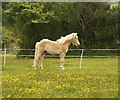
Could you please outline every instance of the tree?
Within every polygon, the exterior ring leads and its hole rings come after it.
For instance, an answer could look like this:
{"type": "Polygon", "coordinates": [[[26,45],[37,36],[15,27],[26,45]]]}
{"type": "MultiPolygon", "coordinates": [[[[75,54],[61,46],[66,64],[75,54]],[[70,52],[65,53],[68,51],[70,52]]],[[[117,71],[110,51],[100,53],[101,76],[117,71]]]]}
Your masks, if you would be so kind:
{"type": "Polygon", "coordinates": [[[11,49],[18,48],[19,39],[17,35],[17,34],[12,31],[11,31],[5,27],[3,27],[2,30],[3,35],[2,36],[2,40],[3,42],[2,47],[5,48],[10,48],[11,49]]]}
{"type": "Polygon", "coordinates": [[[19,36],[21,40],[20,44],[19,44],[21,48],[29,48],[31,47],[27,45],[30,43],[31,39],[32,38],[33,38],[35,34],[29,31],[33,31],[32,26],[39,23],[48,23],[50,19],[50,17],[52,17],[54,15],[53,12],[52,12],[45,10],[43,3],[26,2],[22,2],[18,3],[17,2],[13,3],[12,2],[8,3],[8,4],[4,6],[3,11],[3,27],[4,25],[6,26],[13,31],[15,30],[16,31],[17,29],[17,33],[15,34],[19,34],[19,36]]]}
{"type": "Polygon", "coordinates": [[[96,47],[95,43],[99,42],[97,40],[99,39],[96,37],[99,37],[99,33],[102,29],[103,31],[105,26],[106,26],[107,22],[107,11],[108,11],[110,7],[111,6],[105,3],[92,3],[86,2],[88,3],[76,3],[74,4],[75,8],[74,13],[76,19],[76,23],[78,27],[79,30],[80,28],[80,31],[79,31],[81,39],[83,49],[84,48],[92,48],[96,47]]]}
{"type": "Polygon", "coordinates": [[[20,48],[34,48],[36,41],[39,41],[44,38],[55,40],[63,36],[72,32],[77,32],[78,34],[79,39],[81,43],[82,48],[114,48],[116,47],[116,43],[117,29],[116,31],[117,25],[117,9],[119,8],[111,9],[110,3],[102,3],[96,2],[92,3],[88,2],[81,3],[83,2],[76,3],[74,2],[66,3],[56,2],[58,3],[52,2],[41,3],[29,2],[14,3],[16,2],[12,3],[3,4],[3,26],[8,29],[12,31],[18,36],[20,40],[19,43],[20,48]]]}

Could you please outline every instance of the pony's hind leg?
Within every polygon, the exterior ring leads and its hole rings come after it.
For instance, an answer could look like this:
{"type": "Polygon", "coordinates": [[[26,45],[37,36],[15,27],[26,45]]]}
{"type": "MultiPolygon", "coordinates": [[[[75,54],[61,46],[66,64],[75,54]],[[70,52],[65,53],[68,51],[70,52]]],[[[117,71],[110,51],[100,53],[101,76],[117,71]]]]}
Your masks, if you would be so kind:
{"type": "Polygon", "coordinates": [[[35,46],[35,52],[33,64],[33,68],[36,69],[37,60],[39,59],[38,47],[39,43],[37,42],[35,46]]]}
{"type": "Polygon", "coordinates": [[[34,65],[33,66],[35,70],[36,68],[37,62],[41,57],[41,56],[40,52],[36,50],[35,52],[34,61],[33,60],[34,65]]]}
{"type": "Polygon", "coordinates": [[[43,69],[42,61],[45,55],[45,53],[44,51],[40,58],[40,68],[43,69]]]}
{"type": "Polygon", "coordinates": [[[39,55],[35,57],[33,63],[34,63],[33,68],[36,69],[36,65],[39,58],[40,58],[39,55]]]}

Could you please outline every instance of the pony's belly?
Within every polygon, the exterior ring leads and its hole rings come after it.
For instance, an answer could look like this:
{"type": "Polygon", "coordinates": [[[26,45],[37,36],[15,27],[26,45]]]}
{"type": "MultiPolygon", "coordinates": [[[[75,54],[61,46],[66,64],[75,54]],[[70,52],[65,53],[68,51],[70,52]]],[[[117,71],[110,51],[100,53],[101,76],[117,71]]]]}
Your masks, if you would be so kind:
{"type": "Polygon", "coordinates": [[[58,50],[53,50],[55,49],[51,50],[47,50],[46,49],[47,53],[52,54],[60,54],[60,51],[58,50]]]}

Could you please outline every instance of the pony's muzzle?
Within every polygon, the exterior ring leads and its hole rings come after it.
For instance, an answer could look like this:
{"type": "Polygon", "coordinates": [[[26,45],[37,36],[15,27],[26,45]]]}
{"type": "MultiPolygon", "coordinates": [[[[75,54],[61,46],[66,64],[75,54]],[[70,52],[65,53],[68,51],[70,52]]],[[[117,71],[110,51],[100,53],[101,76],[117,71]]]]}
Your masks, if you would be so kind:
{"type": "Polygon", "coordinates": [[[78,40],[78,45],[79,47],[80,43],[78,40]]]}
{"type": "Polygon", "coordinates": [[[75,45],[77,46],[81,45],[80,44],[79,40],[75,45]]]}

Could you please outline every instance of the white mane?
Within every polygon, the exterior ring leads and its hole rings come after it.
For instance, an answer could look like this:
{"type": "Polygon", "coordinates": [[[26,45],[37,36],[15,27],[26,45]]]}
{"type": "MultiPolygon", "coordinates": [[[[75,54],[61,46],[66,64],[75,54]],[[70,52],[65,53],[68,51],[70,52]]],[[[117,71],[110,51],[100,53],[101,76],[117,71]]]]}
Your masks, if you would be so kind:
{"type": "Polygon", "coordinates": [[[62,37],[56,41],[60,44],[61,44],[65,43],[67,40],[71,40],[73,37],[77,37],[77,33],[72,33],[65,36],[66,37],[62,37]]]}

